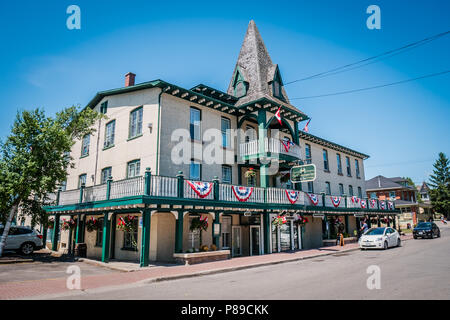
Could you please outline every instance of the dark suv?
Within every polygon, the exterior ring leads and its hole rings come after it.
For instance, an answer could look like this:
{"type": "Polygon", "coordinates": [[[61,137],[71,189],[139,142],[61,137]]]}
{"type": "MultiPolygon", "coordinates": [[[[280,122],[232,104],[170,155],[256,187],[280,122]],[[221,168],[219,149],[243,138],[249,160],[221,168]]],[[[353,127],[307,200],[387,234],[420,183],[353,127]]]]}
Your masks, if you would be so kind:
{"type": "Polygon", "coordinates": [[[419,237],[424,238],[429,238],[431,239],[435,237],[435,236],[440,237],[440,230],[437,225],[433,222],[419,222],[417,226],[413,229],[413,236],[415,240],[419,237]]]}

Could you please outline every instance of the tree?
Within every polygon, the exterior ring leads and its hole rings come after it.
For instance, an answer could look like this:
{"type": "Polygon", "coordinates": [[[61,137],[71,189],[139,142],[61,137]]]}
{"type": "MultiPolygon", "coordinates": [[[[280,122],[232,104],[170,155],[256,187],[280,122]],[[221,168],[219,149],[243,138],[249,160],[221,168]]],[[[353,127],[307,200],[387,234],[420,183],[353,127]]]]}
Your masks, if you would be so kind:
{"type": "Polygon", "coordinates": [[[440,152],[438,158],[433,166],[434,166],[433,174],[430,177],[430,181],[429,186],[431,187],[430,194],[431,202],[435,211],[440,213],[444,215],[448,219],[450,215],[450,173],[449,160],[444,153],[440,152]]]}
{"type": "Polygon", "coordinates": [[[76,139],[81,139],[84,135],[94,133],[93,123],[104,116],[89,108],[80,111],[75,107],[70,107],[59,112],[53,117],[47,117],[42,109],[18,112],[10,133],[5,142],[0,142],[0,221],[5,224],[4,230],[0,243],[0,256],[1,258],[11,222],[19,209],[25,215],[31,216],[33,223],[40,223],[46,226],[48,220],[42,207],[51,203],[48,194],[55,192],[60,184],[66,180],[67,170],[69,166],[73,167],[70,151],[76,139]]]}

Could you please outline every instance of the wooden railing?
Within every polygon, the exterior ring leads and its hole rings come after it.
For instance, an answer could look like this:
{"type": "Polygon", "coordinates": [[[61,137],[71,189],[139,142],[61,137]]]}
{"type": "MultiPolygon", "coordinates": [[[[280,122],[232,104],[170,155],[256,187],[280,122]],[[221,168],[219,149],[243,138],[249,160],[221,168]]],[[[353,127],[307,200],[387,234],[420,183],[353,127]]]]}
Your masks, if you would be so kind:
{"type": "Polygon", "coordinates": [[[216,179],[211,182],[204,182],[196,183],[191,180],[192,186],[181,173],[176,177],[153,176],[149,171],[143,176],[117,181],[108,180],[106,184],[81,188],[76,190],[60,191],[56,194],[56,204],[60,206],[101,201],[140,196],[181,199],[180,198],[234,203],[267,204],[274,205],[278,204],[295,208],[297,206],[320,207],[339,209],[358,209],[392,211],[396,209],[392,201],[377,201],[373,208],[370,203],[370,199],[361,199],[344,196],[332,196],[323,194],[311,194],[301,191],[270,187],[266,188],[256,187],[246,187],[221,183],[216,179]]]}
{"type": "MultiPolygon", "coordinates": [[[[282,141],[278,139],[266,137],[264,141],[264,152],[274,154],[282,154],[292,156],[297,158],[301,158],[301,149],[297,144],[291,143],[288,146],[287,142],[285,147],[282,141]]],[[[259,152],[259,147],[258,140],[252,140],[252,141],[241,143],[239,147],[240,156],[246,156],[257,155],[259,152]]]]}

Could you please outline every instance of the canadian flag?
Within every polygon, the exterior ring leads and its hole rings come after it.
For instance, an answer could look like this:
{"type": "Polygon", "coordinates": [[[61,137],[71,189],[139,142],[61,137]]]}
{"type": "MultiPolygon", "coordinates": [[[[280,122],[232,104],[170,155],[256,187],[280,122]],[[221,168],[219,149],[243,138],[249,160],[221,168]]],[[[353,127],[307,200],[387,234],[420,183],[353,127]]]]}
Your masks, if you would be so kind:
{"type": "Polygon", "coordinates": [[[282,124],[280,112],[281,108],[281,106],[275,114],[276,119],[277,119],[281,126],[282,124]]]}
{"type": "Polygon", "coordinates": [[[310,118],[309,120],[305,126],[303,130],[304,132],[308,132],[309,131],[308,126],[311,120],[310,118]]]}

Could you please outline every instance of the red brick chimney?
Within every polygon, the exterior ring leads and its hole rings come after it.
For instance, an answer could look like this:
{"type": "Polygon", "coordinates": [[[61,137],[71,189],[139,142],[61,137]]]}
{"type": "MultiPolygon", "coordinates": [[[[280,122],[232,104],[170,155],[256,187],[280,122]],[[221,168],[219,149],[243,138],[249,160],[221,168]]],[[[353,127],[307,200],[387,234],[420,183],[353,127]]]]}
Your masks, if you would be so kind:
{"type": "Polygon", "coordinates": [[[133,73],[130,72],[125,75],[125,87],[134,86],[135,84],[135,79],[136,75],[133,73]]]}

